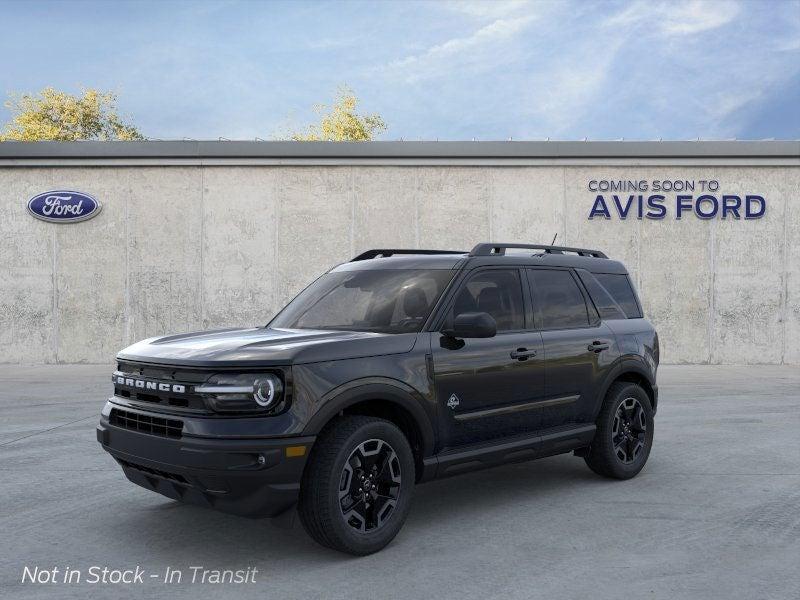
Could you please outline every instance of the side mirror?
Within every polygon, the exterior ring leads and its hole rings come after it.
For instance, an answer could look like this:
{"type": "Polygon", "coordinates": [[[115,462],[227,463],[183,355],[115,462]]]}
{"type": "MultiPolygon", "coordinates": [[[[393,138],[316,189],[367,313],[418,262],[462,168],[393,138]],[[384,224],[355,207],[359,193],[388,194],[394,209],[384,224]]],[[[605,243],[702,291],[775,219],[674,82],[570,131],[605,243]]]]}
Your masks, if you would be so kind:
{"type": "Polygon", "coordinates": [[[483,312],[466,312],[456,316],[452,327],[443,329],[441,333],[446,336],[454,338],[489,338],[495,336],[497,329],[495,319],[487,313],[483,312]]]}

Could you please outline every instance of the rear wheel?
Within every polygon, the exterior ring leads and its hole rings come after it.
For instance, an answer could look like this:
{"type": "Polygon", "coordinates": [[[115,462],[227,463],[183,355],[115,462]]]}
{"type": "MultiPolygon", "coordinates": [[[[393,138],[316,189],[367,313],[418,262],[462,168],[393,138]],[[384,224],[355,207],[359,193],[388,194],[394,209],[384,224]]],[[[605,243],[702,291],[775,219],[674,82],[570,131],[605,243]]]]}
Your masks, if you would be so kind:
{"type": "Polygon", "coordinates": [[[402,526],[408,513],[415,480],[415,468],[411,449],[404,435],[394,424],[381,419],[363,416],[347,416],[339,419],[323,432],[315,445],[302,481],[298,508],[301,521],[308,534],[320,544],[344,552],[356,555],[370,554],[383,548],[394,538],[402,526]]]}
{"type": "Polygon", "coordinates": [[[607,394],[597,422],[597,429],[595,437],[584,458],[590,469],[603,476],[619,479],[629,479],[639,473],[646,463],[652,446],[654,429],[654,419],[648,395],[641,387],[634,383],[619,382],[612,385],[607,394]]]}

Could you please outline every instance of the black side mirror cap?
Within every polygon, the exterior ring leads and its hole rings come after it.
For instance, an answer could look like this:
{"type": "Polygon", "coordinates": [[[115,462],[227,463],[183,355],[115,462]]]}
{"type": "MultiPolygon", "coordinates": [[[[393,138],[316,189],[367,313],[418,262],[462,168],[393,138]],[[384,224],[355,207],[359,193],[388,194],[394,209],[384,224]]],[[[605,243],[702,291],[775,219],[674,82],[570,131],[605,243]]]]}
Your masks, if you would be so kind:
{"type": "Polygon", "coordinates": [[[452,327],[441,330],[442,335],[454,338],[486,338],[495,337],[497,330],[496,321],[491,315],[485,312],[468,312],[457,315],[454,320],[452,327]]]}

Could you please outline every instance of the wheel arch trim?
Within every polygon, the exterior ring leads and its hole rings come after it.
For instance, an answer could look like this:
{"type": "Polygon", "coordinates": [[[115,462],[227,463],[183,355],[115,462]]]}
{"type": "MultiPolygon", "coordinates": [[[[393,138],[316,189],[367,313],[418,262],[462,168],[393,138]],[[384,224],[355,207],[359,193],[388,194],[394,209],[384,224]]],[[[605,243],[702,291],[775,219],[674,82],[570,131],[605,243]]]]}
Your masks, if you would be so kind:
{"type": "Polygon", "coordinates": [[[429,416],[423,407],[424,400],[414,388],[396,380],[385,378],[365,378],[341,385],[324,395],[319,402],[320,408],[310,420],[303,431],[303,435],[317,435],[338,414],[346,409],[362,402],[375,401],[387,402],[405,410],[412,418],[421,437],[423,458],[433,455],[435,444],[434,430],[429,416]]]}
{"type": "Polygon", "coordinates": [[[655,382],[655,378],[645,365],[643,365],[639,359],[631,358],[622,358],[611,370],[606,377],[598,393],[596,405],[594,410],[593,419],[596,419],[602,407],[603,402],[611,386],[623,376],[631,374],[640,377],[645,380],[650,388],[645,390],[651,400],[653,411],[656,412],[657,392],[656,394],[657,386],[655,382]]]}

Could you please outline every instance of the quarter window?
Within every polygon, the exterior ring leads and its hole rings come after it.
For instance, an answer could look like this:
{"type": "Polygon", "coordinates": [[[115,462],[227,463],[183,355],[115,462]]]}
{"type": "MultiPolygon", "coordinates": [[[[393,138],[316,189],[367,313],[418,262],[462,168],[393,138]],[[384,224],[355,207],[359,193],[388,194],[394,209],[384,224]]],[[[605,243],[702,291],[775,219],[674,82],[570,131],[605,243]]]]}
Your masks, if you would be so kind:
{"type": "Polygon", "coordinates": [[[622,309],[628,318],[641,318],[642,314],[636,299],[634,292],[627,275],[623,274],[613,274],[595,273],[594,276],[622,309]]]}
{"type": "Polygon", "coordinates": [[[604,320],[626,319],[627,317],[624,311],[612,297],[602,284],[598,282],[594,275],[579,268],[576,272],[586,288],[600,315],[604,320]]]}
{"type": "Polygon", "coordinates": [[[540,327],[544,329],[585,327],[589,326],[588,312],[584,298],[575,280],[568,270],[558,270],[532,269],[528,271],[530,277],[534,302],[538,309],[541,321],[540,327]]]}
{"type": "Polygon", "coordinates": [[[469,312],[486,312],[494,318],[497,324],[497,331],[507,331],[524,329],[524,305],[519,271],[515,269],[499,270],[482,271],[472,276],[460,290],[457,295],[453,307],[448,316],[447,322],[451,324],[457,315],[469,312]]]}

